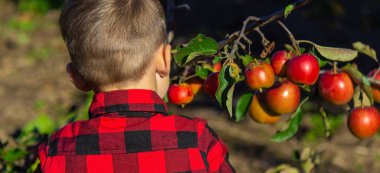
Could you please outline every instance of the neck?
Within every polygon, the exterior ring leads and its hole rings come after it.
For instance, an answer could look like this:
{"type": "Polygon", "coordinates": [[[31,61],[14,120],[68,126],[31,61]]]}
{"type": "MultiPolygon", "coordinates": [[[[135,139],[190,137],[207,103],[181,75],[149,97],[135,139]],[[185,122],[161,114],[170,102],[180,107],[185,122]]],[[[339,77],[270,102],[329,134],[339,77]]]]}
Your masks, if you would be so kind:
{"type": "Polygon", "coordinates": [[[94,90],[96,92],[108,92],[118,90],[138,89],[143,89],[156,91],[157,86],[156,85],[156,80],[154,75],[143,75],[139,81],[133,81],[119,82],[121,83],[107,85],[101,86],[94,90]]]}

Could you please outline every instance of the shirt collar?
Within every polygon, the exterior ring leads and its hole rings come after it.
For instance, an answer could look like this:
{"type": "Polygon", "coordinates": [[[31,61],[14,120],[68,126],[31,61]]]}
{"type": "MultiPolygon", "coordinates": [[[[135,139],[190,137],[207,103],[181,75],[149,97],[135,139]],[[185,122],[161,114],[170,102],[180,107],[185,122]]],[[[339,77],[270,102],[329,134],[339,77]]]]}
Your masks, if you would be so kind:
{"type": "Polygon", "coordinates": [[[120,90],[108,92],[103,92],[95,93],[91,104],[89,110],[89,114],[90,118],[95,118],[100,116],[115,115],[130,115],[139,116],[140,112],[142,117],[147,115],[147,113],[151,115],[157,113],[167,114],[167,106],[165,102],[160,97],[156,92],[150,90],[136,89],[130,90],[120,90]]]}

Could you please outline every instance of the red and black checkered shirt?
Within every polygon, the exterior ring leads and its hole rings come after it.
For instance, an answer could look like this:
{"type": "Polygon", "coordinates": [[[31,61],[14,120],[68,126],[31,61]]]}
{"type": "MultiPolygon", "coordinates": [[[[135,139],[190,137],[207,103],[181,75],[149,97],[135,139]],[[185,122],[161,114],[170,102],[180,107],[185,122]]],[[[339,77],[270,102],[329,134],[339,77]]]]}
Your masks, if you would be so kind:
{"type": "Polygon", "coordinates": [[[166,103],[154,92],[147,90],[122,90],[95,94],[89,112],[91,118],[87,121],[75,122],[64,127],[52,135],[48,141],[40,146],[39,153],[41,163],[39,168],[41,172],[64,173],[82,172],[86,173],[104,173],[113,172],[118,173],[125,172],[148,173],[181,172],[197,173],[208,172],[235,172],[228,160],[228,149],[222,141],[210,128],[205,120],[198,118],[191,118],[174,115],[168,115],[166,103]]]}

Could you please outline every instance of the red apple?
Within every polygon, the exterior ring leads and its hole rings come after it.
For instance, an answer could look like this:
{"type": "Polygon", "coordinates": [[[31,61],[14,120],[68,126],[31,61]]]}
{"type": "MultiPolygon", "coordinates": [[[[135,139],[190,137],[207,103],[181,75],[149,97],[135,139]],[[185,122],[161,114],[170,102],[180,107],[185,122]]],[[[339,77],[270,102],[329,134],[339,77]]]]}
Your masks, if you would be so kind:
{"type": "Polygon", "coordinates": [[[365,139],[373,136],[378,132],[380,125],[380,117],[379,113],[375,107],[368,107],[360,108],[360,107],[352,110],[348,118],[348,127],[353,135],[360,139],[365,139]]]}
{"type": "MultiPolygon", "coordinates": [[[[380,87],[378,86],[372,85],[372,89],[373,95],[375,102],[380,103],[380,87]]],[[[374,77],[376,80],[380,80],[380,72],[376,74],[377,70],[375,69],[376,70],[372,70],[369,74],[368,76],[370,77],[374,77]],[[377,74],[376,75],[376,76],[373,75],[377,74]]]]}
{"type": "Polygon", "coordinates": [[[292,55],[286,51],[284,50],[280,50],[282,51],[277,51],[271,58],[271,59],[270,63],[273,69],[275,75],[279,76],[280,77],[286,77],[286,65],[287,61],[291,58],[292,55]]]}
{"type": "Polygon", "coordinates": [[[352,98],[354,94],[354,88],[353,83],[349,75],[344,72],[342,72],[334,73],[333,71],[329,71],[321,75],[321,76],[318,82],[318,88],[320,96],[326,101],[335,105],[343,105],[348,103],[352,98]]]}
{"type": "Polygon", "coordinates": [[[193,99],[194,96],[192,88],[186,83],[182,83],[180,84],[173,84],[169,87],[168,92],[168,98],[171,103],[178,105],[184,105],[190,103],[193,99]]]}
{"type": "Polygon", "coordinates": [[[216,72],[220,72],[220,71],[222,67],[222,63],[221,62],[217,62],[219,63],[214,64],[212,69],[214,69],[211,71],[216,72]]]}
{"type": "Polygon", "coordinates": [[[297,108],[300,102],[300,90],[298,86],[291,82],[287,80],[282,83],[276,83],[273,87],[269,89],[264,92],[265,105],[269,108],[270,111],[272,111],[277,114],[286,114],[294,112],[297,108]]]}
{"type": "Polygon", "coordinates": [[[262,93],[257,93],[253,96],[249,110],[249,114],[252,119],[256,122],[262,124],[273,124],[275,123],[280,119],[280,115],[272,113],[272,112],[267,110],[266,108],[263,104],[262,93]]]}
{"type": "Polygon", "coordinates": [[[264,62],[256,63],[257,62],[252,62],[246,67],[244,75],[245,75],[245,80],[248,87],[254,90],[271,87],[274,83],[275,78],[274,73],[272,68],[268,63],[264,62]]]}
{"type": "Polygon", "coordinates": [[[215,98],[215,96],[217,89],[219,85],[219,79],[218,81],[219,75],[219,73],[217,72],[215,73],[211,73],[205,81],[204,85],[204,89],[205,93],[209,95],[211,98],[215,98]]]}
{"type": "Polygon", "coordinates": [[[288,61],[286,68],[287,74],[288,79],[296,83],[307,85],[311,85],[315,84],[318,78],[320,69],[319,66],[317,59],[312,55],[310,54],[303,54],[303,55],[296,57],[288,61]]]}

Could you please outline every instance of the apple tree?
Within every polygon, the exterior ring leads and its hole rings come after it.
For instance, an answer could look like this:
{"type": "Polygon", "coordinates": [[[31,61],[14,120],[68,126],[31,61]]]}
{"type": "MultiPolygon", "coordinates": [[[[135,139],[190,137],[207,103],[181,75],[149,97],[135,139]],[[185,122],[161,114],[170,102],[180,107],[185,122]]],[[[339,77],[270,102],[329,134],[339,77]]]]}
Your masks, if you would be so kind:
{"type": "MultiPolygon", "coordinates": [[[[168,100],[174,104],[183,106],[191,102],[202,86],[206,94],[219,103],[220,107],[226,110],[230,118],[238,122],[244,119],[248,114],[256,123],[267,124],[273,124],[278,122],[283,115],[289,117],[285,127],[272,136],[271,141],[280,142],[291,139],[299,131],[304,114],[302,108],[305,103],[312,102],[316,104],[323,121],[326,137],[331,137],[330,126],[325,109],[325,104],[338,106],[349,105],[353,99],[353,106],[346,111],[349,112],[347,125],[353,135],[360,139],[366,139],[372,137],[378,132],[380,125],[380,114],[374,106],[374,102],[380,103],[380,78],[379,69],[375,69],[368,75],[363,74],[353,62],[361,53],[377,61],[376,53],[371,47],[360,42],[353,43],[352,48],[338,48],[319,45],[309,40],[298,40],[282,21],[293,11],[309,3],[312,0],[300,0],[270,15],[261,18],[253,16],[248,17],[243,23],[241,30],[227,35],[224,40],[219,41],[201,34],[192,39],[186,44],[176,46],[172,51],[175,63],[180,74],[172,77],[172,84],[169,89],[168,100]],[[268,40],[262,30],[263,25],[276,24],[286,32],[289,39],[289,44],[276,46],[274,42],[268,40]],[[257,33],[261,40],[262,50],[254,50],[261,52],[259,56],[252,54],[253,41],[247,36],[252,33],[257,33]],[[236,85],[246,85],[247,91],[238,97],[234,96],[236,85]],[[275,46],[281,47],[281,51],[273,52],[275,46]]],[[[260,49],[256,45],[254,49],[260,49]]]]}

